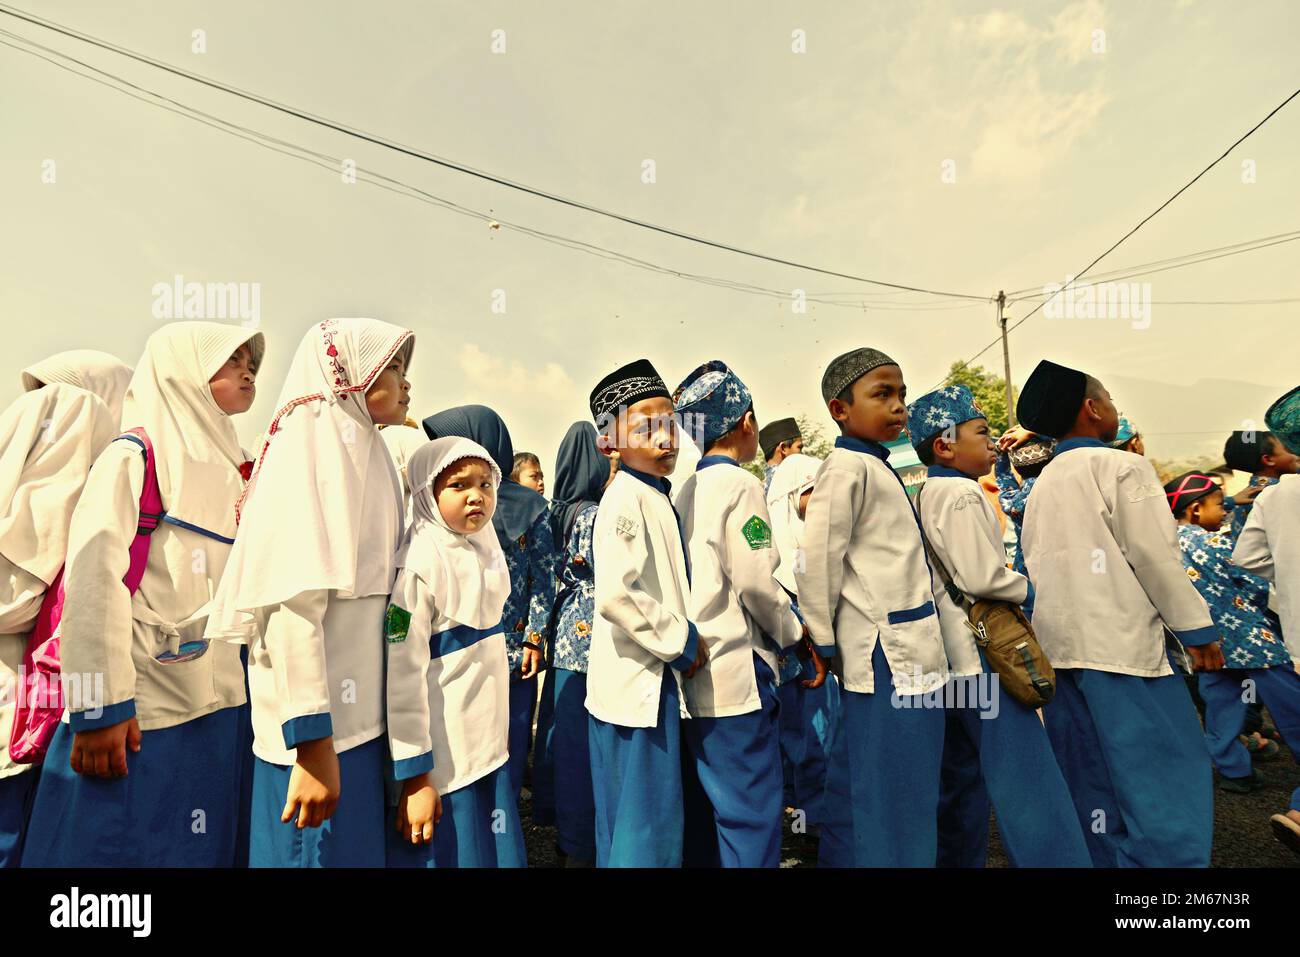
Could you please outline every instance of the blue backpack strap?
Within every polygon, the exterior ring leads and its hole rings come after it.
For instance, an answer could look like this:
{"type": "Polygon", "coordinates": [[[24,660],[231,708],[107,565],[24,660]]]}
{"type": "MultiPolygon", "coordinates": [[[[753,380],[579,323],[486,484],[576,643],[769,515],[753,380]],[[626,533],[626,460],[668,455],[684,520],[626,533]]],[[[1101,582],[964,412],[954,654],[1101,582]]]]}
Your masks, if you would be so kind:
{"type": "MultiPolygon", "coordinates": [[[[151,513],[141,511],[138,527],[138,534],[151,534],[163,522],[192,531],[225,544],[233,544],[234,540],[194,524],[176,518],[163,512],[151,513]]],[[[125,440],[137,445],[147,462],[148,456],[148,448],[143,440],[135,434],[126,433],[117,437],[114,441],[125,440]]]]}
{"type": "Polygon", "coordinates": [[[161,520],[169,524],[192,531],[204,536],[226,544],[234,544],[234,539],[223,536],[217,533],[199,526],[174,517],[167,514],[162,514],[161,520]]]}
{"type": "MultiPolygon", "coordinates": [[[[139,516],[137,534],[142,535],[150,535],[164,518],[164,513],[149,513],[142,510],[139,516]]],[[[127,441],[139,446],[142,457],[148,462],[148,448],[143,440],[135,434],[125,433],[117,437],[112,441],[127,441]]]]}

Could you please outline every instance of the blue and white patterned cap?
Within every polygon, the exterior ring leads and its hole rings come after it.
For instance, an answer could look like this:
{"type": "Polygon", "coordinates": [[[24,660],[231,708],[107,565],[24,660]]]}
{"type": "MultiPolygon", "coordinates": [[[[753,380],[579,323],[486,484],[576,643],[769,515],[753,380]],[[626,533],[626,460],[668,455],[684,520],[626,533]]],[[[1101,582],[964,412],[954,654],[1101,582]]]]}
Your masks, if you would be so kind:
{"type": "Polygon", "coordinates": [[[713,360],[703,364],[686,377],[673,394],[676,412],[681,416],[683,429],[689,433],[702,452],[736,426],[752,406],[752,396],[742,381],[720,360],[713,360]]]}
{"type": "Polygon", "coordinates": [[[952,385],[921,396],[908,407],[908,429],[914,449],[920,449],[946,429],[974,419],[987,417],[972,394],[966,386],[952,385]]]}
{"type": "Polygon", "coordinates": [[[1292,453],[1300,455],[1300,385],[1274,402],[1266,414],[1266,424],[1274,436],[1292,453]]]}
{"type": "Polygon", "coordinates": [[[1111,444],[1113,448],[1121,448],[1132,439],[1140,433],[1137,427],[1125,414],[1120,414],[1118,427],[1115,440],[1111,444]]]}

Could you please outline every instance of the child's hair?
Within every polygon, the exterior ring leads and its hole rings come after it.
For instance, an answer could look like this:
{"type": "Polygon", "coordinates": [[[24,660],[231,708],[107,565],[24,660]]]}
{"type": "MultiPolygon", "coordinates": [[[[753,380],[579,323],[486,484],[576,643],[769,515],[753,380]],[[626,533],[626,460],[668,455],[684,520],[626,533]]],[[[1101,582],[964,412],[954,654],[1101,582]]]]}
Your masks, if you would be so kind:
{"type": "Polygon", "coordinates": [[[704,454],[708,454],[709,451],[735,434],[743,422],[746,416],[753,412],[754,408],[752,401],[750,404],[731,428],[711,442],[704,450],[704,454]]]}
{"type": "Polygon", "coordinates": [[[1266,455],[1274,454],[1274,444],[1276,440],[1270,431],[1255,432],[1253,442],[1246,441],[1246,432],[1237,431],[1231,434],[1225,444],[1224,457],[1226,465],[1235,470],[1257,472],[1262,466],[1262,458],[1266,455]]]}
{"type": "Polygon", "coordinates": [[[934,441],[940,437],[942,433],[936,435],[916,450],[919,459],[924,466],[929,467],[934,465],[936,461],[934,450],[934,441]]]}
{"type": "Polygon", "coordinates": [[[518,482],[521,471],[527,466],[532,466],[540,469],[540,460],[536,455],[530,452],[518,452],[514,454],[511,474],[509,476],[512,481],[518,482]]]}

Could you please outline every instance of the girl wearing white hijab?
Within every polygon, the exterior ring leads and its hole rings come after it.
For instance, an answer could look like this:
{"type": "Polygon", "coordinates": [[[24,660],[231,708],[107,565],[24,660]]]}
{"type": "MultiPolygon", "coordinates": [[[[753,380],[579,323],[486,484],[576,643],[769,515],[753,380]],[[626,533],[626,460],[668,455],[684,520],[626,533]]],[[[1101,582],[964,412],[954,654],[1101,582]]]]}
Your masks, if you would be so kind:
{"type": "Polygon", "coordinates": [[[414,347],[413,332],[375,319],[329,319],[310,328],[298,347],[241,506],[239,532],[218,593],[208,635],[249,643],[249,685],[252,699],[254,767],[249,865],[253,866],[384,866],[384,617],[403,530],[402,486],[376,425],[404,422],[411,388],[404,375],[414,347]]]}
{"type": "Polygon", "coordinates": [[[255,397],[255,376],[265,347],[260,332],[206,321],[168,324],[151,335],[127,390],[122,412],[122,428],[143,428],[151,443],[164,513],[151,538],[145,570],[134,596],[123,582],[141,516],[139,504],[146,471],[141,445],[126,439],[110,442],[94,463],[72,518],[64,576],[65,602],[59,631],[67,710],[46,755],[23,857],[23,866],[234,866],[241,780],[238,742],[245,684],[238,648],[202,640],[210,599],[233,543],[244,459],[230,416],[246,411],[255,397]]]}
{"type": "Polygon", "coordinates": [[[71,350],[56,354],[23,369],[21,375],[24,391],[31,392],[46,386],[60,383],[76,387],[99,397],[106,405],[116,426],[121,415],[124,398],[132,376],[132,370],[114,356],[97,350],[71,350]]]}
{"type": "Polygon", "coordinates": [[[131,369],[107,353],[85,351],[62,353],[27,368],[22,375],[25,392],[0,415],[0,573],[0,868],[18,866],[40,766],[12,762],[8,749],[22,662],[30,633],[48,588],[54,583],[66,557],[68,532],[73,511],[94,460],[117,433],[121,401],[131,369]]]}
{"type": "MultiPolygon", "coordinates": [[[[834,675],[828,673],[823,683],[815,688],[807,686],[814,677],[814,662],[800,662],[796,655],[790,654],[783,661],[778,696],[781,703],[781,743],[785,780],[786,805],[804,810],[808,823],[821,823],[826,773],[826,752],[839,708],[839,687],[834,675]]],[[[800,561],[804,511],[822,460],[805,454],[794,454],[786,457],[774,470],[767,494],[774,543],[778,551],[779,564],[774,576],[798,604],[795,570],[800,561]]],[[[822,658],[833,657],[833,648],[827,648],[822,658]]]]}
{"type": "Polygon", "coordinates": [[[492,520],[502,473],[487,449],[466,438],[446,437],[425,444],[408,461],[414,518],[399,560],[399,571],[386,617],[388,723],[394,774],[402,787],[387,851],[389,867],[526,867],[524,842],[507,762],[510,677],[502,615],[512,584],[492,520]]]}

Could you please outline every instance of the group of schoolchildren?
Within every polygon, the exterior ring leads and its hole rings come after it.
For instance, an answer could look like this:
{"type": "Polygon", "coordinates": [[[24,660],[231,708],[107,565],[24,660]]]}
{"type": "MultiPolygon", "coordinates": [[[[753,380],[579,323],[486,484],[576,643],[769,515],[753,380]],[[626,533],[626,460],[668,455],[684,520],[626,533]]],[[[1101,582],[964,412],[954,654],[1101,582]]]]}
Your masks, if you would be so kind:
{"type": "MultiPolygon", "coordinates": [[[[533,820],[555,826],[558,855],[571,865],[777,867],[784,828],[818,828],[821,866],[984,866],[991,809],[1014,866],[1208,866],[1213,825],[1213,765],[1228,792],[1261,786],[1251,761],[1299,738],[1300,480],[1276,481],[1300,464],[1300,388],[1279,399],[1266,416],[1272,433],[1234,433],[1226,459],[1256,473],[1248,489],[1225,503],[1221,476],[1193,471],[1162,487],[1136,432],[1095,377],[1043,360],[1026,383],[1017,409],[1022,426],[998,438],[967,388],[948,386],[908,403],[901,366],[877,349],[859,348],[833,359],[820,385],[838,436],[825,460],[806,455],[795,419],[760,425],[749,388],[723,361],[704,362],[672,391],[645,358],[617,368],[591,390],[591,420],[573,423],[558,449],[549,502],[538,457],[515,451],[505,422],[486,406],[450,407],[417,423],[409,415],[413,332],[373,319],[327,319],[306,331],[254,457],[242,451],[230,419],[251,407],[266,346],[261,332],[210,322],[171,323],[152,334],[134,371],[105,353],[65,352],[23,371],[24,392],[0,421],[0,682],[0,866],[524,867],[527,858],[517,802],[530,764],[533,820]],[[967,608],[975,600],[1023,608],[1054,671],[1054,695],[1039,709],[1005,693],[967,608]],[[928,475],[914,500],[887,459],[905,429],[928,475]],[[51,674],[59,693],[47,728],[32,689],[51,674]],[[691,475],[671,483],[684,437],[702,453],[691,475]],[[1018,530],[1009,564],[995,500],[1018,530]],[[1001,492],[992,500],[980,480],[992,473],[1001,492]],[[745,469],[762,451],[764,479],[745,469]]],[[[1300,790],[1271,824],[1278,838],[1300,854],[1300,790]]]]}

